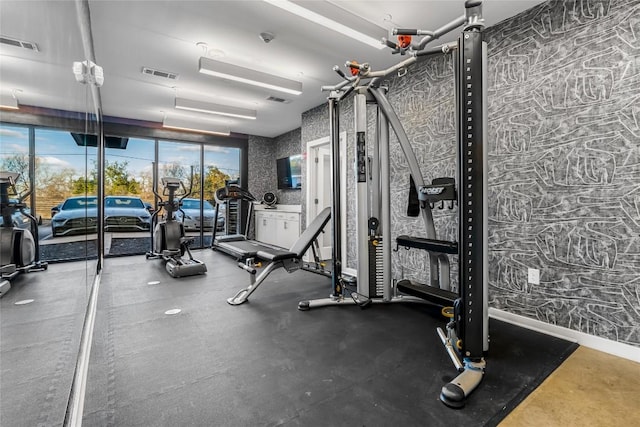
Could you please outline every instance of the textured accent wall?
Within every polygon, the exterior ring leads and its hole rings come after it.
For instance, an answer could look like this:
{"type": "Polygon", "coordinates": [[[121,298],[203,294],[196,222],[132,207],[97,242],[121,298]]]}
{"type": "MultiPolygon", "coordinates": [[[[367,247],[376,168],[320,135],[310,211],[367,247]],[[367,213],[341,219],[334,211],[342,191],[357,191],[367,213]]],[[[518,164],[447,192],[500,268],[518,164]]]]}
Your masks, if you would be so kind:
{"type": "MultiPolygon", "coordinates": [[[[489,139],[489,277],[490,305],[510,312],[640,347],[640,0],[577,0],[573,1],[550,1],[486,30],[489,49],[488,87],[489,139]],[[528,267],[541,269],[541,285],[527,284],[528,267]]],[[[405,127],[427,182],[438,176],[455,176],[456,146],[452,67],[450,58],[440,57],[414,65],[406,76],[388,80],[390,100],[405,127]]],[[[409,180],[404,157],[393,133],[391,139],[392,238],[400,234],[424,236],[424,227],[420,221],[406,216],[409,180]]],[[[421,251],[400,249],[393,257],[393,278],[407,277],[426,282],[429,267],[421,251]]],[[[302,143],[328,135],[328,113],[325,105],[302,114],[302,143]]],[[[353,117],[350,99],[341,104],[341,129],[348,133],[348,194],[353,196],[353,117]]],[[[457,210],[433,210],[439,239],[457,240],[457,210]]],[[[348,203],[348,238],[354,234],[354,207],[348,203]]],[[[355,267],[355,246],[348,240],[348,267],[355,267]]],[[[454,284],[456,258],[452,258],[454,284]]]]}
{"type": "Polygon", "coordinates": [[[259,201],[265,192],[270,191],[274,192],[277,185],[277,180],[275,162],[276,142],[271,138],[253,136],[249,136],[248,143],[248,189],[259,201]]]}
{"type": "Polygon", "coordinates": [[[491,306],[613,340],[640,346],[640,0],[615,1],[551,1],[487,31],[489,49],[490,220],[491,306]],[[541,285],[528,285],[526,267],[540,268],[541,285]]]}
{"type": "MultiPolygon", "coordinates": [[[[275,138],[275,156],[271,161],[275,171],[276,159],[290,156],[300,154],[302,153],[301,140],[301,129],[298,128],[275,138]]],[[[277,190],[277,180],[271,191],[275,191],[278,198],[278,203],[290,205],[300,205],[302,202],[302,195],[305,190],[303,181],[302,189],[295,189],[277,190]]]]}
{"type": "Polygon", "coordinates": [[[254,136],[249,136],[248,143],[248,189],[259,201],[265,192],[273,192],[277,195],[279,204],[298,205],[302,203],[302,190],[277,190],[276,159],[302,153],[301,142],[301,129],[298,128],[275,138],[270,138],[254,136]]]}

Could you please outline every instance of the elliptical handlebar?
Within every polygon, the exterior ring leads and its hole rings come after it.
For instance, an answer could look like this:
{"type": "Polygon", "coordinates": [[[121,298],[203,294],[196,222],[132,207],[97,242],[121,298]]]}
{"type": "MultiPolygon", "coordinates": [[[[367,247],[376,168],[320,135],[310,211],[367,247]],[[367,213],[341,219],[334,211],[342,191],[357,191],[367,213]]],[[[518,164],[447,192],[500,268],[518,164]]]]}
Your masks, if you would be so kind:
{"type": "Polygon", "coordinates": [[[152,191],[156,199],[157,204],[159,199],[160,203],[164,202],[163,201],[162,197],[158,194],[156,189],[157,185],[157,179],[156,162],[152,162],[152,175],[153,173],[152,180],[152,191]]]}
{"type": "MultiPolygon", "coordinates": [[[[152,168],[153,178],[152,191],[156,199],[157,209],[155,209],[152,215],[152,224],[154,223],[162,207],[167,214],[167,218],[173,218],[174,211],[182,211],[184,213],[181,208],[182,201],[192,193],[193,185],[193,166],[191,166],[190,186],[188,190],[187,189],[182,181],[177,178],[169,177],[163,177],[162,179],[165,192],[168,188],[169,193],[167,194],[163,191],[162,195],[157,192],[157,178],[156,163],[152,161],[152,168]],[[182,192],[178,193],[179,197],[176,202],[175,198],[178,188],[182,188],[182,192]],[[167,201],[163,200],[163,195],[168,197],[167,201]]],[[[152,235],[153,233],[153,226],[152,228],[152,235]]]]}
{"type": "Polygon", "coordinates": [[[188,191],[181,180],[180,183],[181,187],[182,186],[184,193],[178,200],[178,205],[180,206],[183,199],[191,195],[193,188],[193,176],[194,176],[193,172],[194,168],[192,164],[191,168],[190,179],[189,183],[191,184],[188,191]]]}

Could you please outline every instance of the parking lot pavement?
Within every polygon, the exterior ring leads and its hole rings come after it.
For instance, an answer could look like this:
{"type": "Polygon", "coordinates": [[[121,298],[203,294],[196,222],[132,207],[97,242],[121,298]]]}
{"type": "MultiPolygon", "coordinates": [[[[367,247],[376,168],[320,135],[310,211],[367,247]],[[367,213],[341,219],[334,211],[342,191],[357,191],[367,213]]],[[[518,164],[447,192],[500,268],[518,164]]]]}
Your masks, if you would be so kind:
{"type": "MultiPolygon", "coordinates": [[[[97,234],[50,237],[40,240],[41,254],[41,260],[51,262],[92,258],[97,256],[96,246],[97,242],[97,234]]],[[[149,232],[106,232],[104,240],[104,256],[140,255],[149,251],[151,243],[149,232]]],[[[191,248],[209,247],[211,240],[211,232],[205,232],[203,242],[200,241],[199,232],[186,232],[187,236],[195,238],[191,248]]]]}
{"type": "MultiPolygon", "coordinates": [[[[77,242],[83,242],[89,240],[97,240],[97,236],[96,232],[91,234],[74,235],[64,236],[59,236],[53,237],[49,234],[48,236],[41,236],[40,245],[47,245],[77,242]]],[[[144,238],[149,237],[150,233],[148,232],[105,232],[105,240],[110,239],[144,238]]]]}

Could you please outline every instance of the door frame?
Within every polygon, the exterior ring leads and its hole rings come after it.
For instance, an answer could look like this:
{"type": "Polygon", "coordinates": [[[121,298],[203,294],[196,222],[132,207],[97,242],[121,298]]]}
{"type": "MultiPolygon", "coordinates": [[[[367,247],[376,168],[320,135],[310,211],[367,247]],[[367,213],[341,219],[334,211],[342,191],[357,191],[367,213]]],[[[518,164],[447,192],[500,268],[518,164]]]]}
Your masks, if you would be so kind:
{"type": "MultiPolygon", "coordinates": [[[[310,207],[314,205],[315,191],[311,192],[313,182],[315,182],[316,174],[313,157],[311,151],[327,144],[330,148],[331,141],[329,136],[327,136],[310,141],[306,143],[306,187],[306,226],[308,226],[314,218],[310,207]]],[[[346,265],[346,206],[347,197],[346,179],[347,175],[346,171],[347,135],[345,131],[339,133],[340,149],[340,179],[341,227],[341,237],[342,266],[346,265]]]]}

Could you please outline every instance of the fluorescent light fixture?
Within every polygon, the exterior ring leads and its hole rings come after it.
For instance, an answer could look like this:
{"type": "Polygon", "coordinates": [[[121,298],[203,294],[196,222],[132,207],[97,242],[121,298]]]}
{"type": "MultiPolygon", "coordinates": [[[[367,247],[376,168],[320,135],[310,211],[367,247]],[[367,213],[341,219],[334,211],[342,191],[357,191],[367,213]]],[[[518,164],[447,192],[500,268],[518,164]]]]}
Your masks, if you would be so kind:
{"type": "Polygon", "coordinates": [[[387,30],[361,18],[344,9],[329,2],[312,1],[263,0],[266,2],[312,22],[320,25],[377,49],[384,49],[381,39],[388,36],[387,30]]]}
{"type": "Polygon", "coordinates": [[[261,87],[275,90],[299,96],[302,92],[302,83],[300,82],[273,75],[231,64],[205,57],[201,57],[199,61],[199,72],[213,76],[261,87]]]}
{"type": "Polygon", "coordinates": [[[231,117],[250,119],[256,120],[257,114],[255,110],[240,108],[230,106],[222,105],[176,97],[175,100],[175,108],[185,110],[200,112],[231,117]]]}
{"type": "Polygon", "coordinates": [[[17,110],[19,109],[18,102],[17,98],[13,95],[7,95],[3,94],[1,95],[0,96],[0,107],[1,109],[10,110],[17,110]]]}
{"type": "Polygon", "coordinates": [[[168,129],[183,130],[204,133],[215,135],[230,136],[230,129],[212,123],[208,123],[177,117],[166,116],[163,122],[163,127],[168,129]]]}

